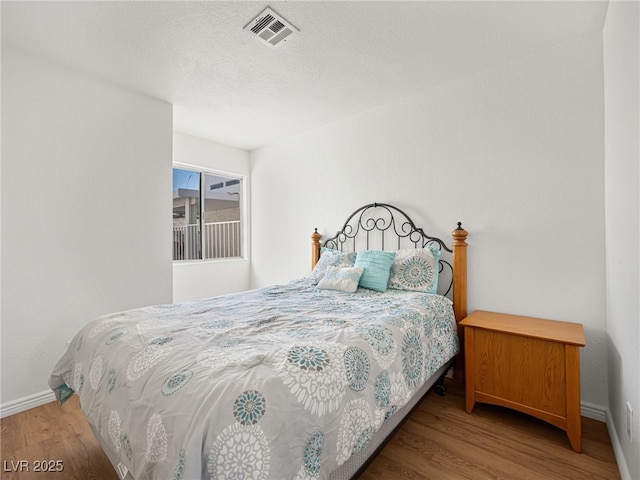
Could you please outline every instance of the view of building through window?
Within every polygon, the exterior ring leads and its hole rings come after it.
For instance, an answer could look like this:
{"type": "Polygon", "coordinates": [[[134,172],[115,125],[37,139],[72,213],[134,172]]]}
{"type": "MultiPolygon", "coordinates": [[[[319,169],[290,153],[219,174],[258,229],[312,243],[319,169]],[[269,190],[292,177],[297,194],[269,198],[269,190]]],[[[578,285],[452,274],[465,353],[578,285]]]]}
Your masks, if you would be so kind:
{"type": "Polygon", "coordinates": [[[241,211],[242,179],[212,173],[195,171],[181,168],[173,168],[173,261],[238,257],[242,256],[241,245],[241,211]]]}

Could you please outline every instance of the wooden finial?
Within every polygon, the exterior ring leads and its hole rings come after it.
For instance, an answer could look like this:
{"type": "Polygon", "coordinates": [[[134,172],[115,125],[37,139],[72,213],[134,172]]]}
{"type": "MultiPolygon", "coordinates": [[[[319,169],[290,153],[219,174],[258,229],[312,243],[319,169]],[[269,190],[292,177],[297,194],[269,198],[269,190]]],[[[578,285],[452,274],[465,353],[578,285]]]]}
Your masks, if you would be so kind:
{"type": "Polygon", "coordinates": [[[311,235],[312,243],[311,241],[312,246],[311,267],[313,269],[320,258],[321,248],[320,239],[321,241],[321,236],[318,232],[316,227],[311,235]]]}
{"type": "Polygon", "coordinates": [[[453,246],[462,246],[462,245],[466,246],[466,239],[469,233],[464,229],[462,227],[462,222],[457,222],[457,228],[452,231],[453,242],[453,246]]]}

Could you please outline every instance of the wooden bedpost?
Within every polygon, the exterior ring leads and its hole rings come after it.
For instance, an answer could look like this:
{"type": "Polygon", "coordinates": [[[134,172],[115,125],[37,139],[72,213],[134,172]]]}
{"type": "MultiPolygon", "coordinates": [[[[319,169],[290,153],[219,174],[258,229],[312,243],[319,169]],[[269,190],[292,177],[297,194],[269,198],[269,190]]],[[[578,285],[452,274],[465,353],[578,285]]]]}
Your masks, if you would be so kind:
{"type": "MultiPolygon", "coordinates": [[[[453,241],[452,245],[453,249],[453,304],[455,317],[458,324],[463,319],[467,316],[467,246],[466,239],[469,233],[461,227],[461,222],[458,222],[458,227],[452,233],[453,241]]],[[[460,352],[456,360],[456,364],[454,372],[454,379],[464,382],[464,371],[465,367],[464,352],[464,329],[458,326],[458,332],[460,343],[460,352]]]]}
{"type": "Polygon", "coordinates": [[[311,236],[312,242],[311,268],[313,269],[318,261],[320,257],[321,249],[320,238],[321,240],[321,236],[318,232],[316,227],[314,232],[311,236]]]}

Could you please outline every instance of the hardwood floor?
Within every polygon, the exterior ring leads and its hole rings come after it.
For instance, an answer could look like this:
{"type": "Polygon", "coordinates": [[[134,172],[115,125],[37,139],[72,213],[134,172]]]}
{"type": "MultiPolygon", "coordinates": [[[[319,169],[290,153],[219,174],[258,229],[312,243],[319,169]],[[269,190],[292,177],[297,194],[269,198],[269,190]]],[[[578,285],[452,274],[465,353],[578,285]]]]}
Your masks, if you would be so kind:
{"type": "MultiPolygon", "coordinates": [[[[499,407],[477,404],[471,416],[464,412],[464,392],[462,386],[447,380],[448,393],[444,398],[431,393],[364,472],[360,480],[495,479],[531,480],[596,479],[620,479],[606,427],[603,423],[582,417],[582,454],[572,452],[565,432],[531,417],[499,407]]],[[[77,396],[62,406],[52,403],[1,420],[2,448],[0,477],[4,480],[50,479],[55,480],[118,480],[117,475],[99,446],[78,406],[77,396]],[[34,473],[33,469],[37,460],[61,460],[65,470],[57,473],[34,473]],[[26,461],[31,471],[11,472],[20,460],[26,461]]]]}
{"type": "Polygon", "coordinates": [[[99,445],[79,407],[78,397],[74,396],[62,406],[54,402],[1,419],[1,452],[0,479],[5,480],[120,480],[111,464],[99,445]],[[55,461],[62,461],[63,471],[45,473],[35,472],[37,462],[43,460],[54,461],[53,470],[56,470],[55,461]]]}
{"type": "Polygon", "coordinates": [[[484,404],[476,404],[471,415],[465,412],[464,387],[447,381],[448,394],[443,398],[431,393],[374,460],[362,476],[361,480],[379,480],[474,479],[553,480],[620,479],[619,473],[605,424],[582,416],[582,441],[583,453],[579,454],[572,450],[565,432],[535,418],[503,408],[484,404]]]}

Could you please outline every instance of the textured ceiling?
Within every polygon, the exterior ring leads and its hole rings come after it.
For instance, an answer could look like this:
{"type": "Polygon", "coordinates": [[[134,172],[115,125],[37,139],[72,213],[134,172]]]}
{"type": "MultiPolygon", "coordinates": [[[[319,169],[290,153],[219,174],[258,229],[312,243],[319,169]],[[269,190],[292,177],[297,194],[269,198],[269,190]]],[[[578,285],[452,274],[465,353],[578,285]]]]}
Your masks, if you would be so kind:
{"type": "Polygon", "coordinates": [[[587,33],[602,30],[607,8],[607,2],[520,2],[332,1],[246,2],[2,2],[2,43],[88,73],[174,104],[174,129],[249,150],[293,134],[416,93],[445,82],[587,33]],[[274,50],[251,38],[242,28],[268,5],[301,31],[291,40],[274,50]]]}

